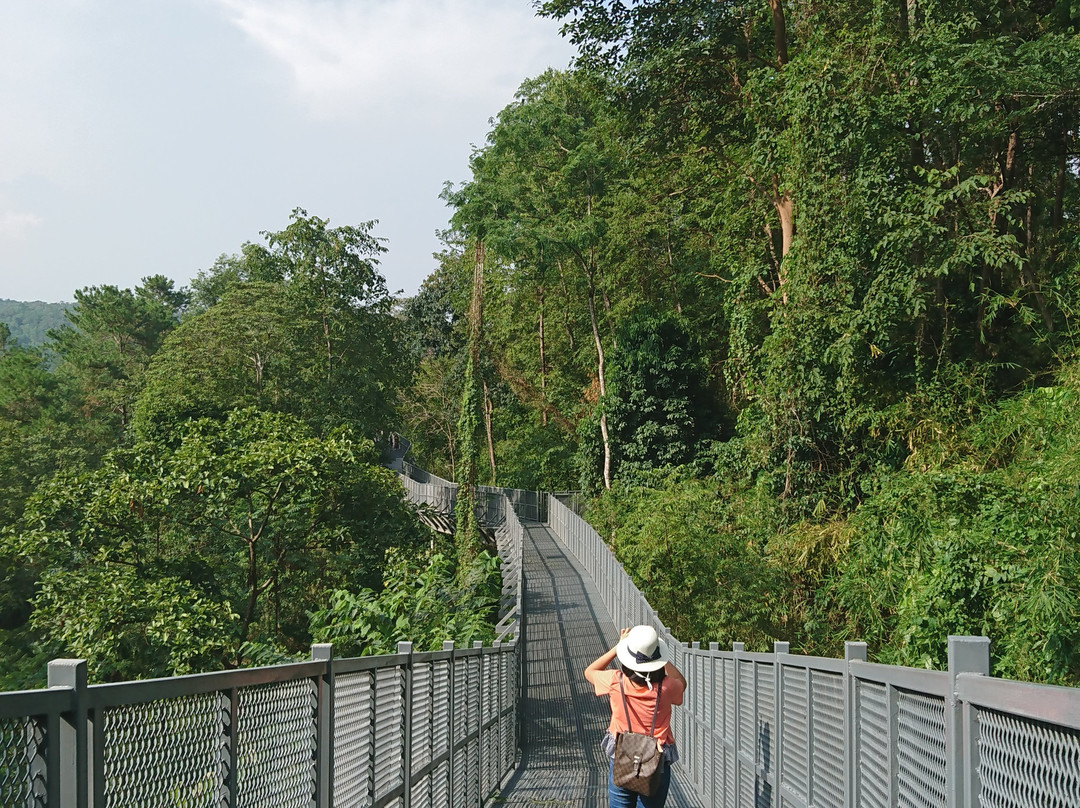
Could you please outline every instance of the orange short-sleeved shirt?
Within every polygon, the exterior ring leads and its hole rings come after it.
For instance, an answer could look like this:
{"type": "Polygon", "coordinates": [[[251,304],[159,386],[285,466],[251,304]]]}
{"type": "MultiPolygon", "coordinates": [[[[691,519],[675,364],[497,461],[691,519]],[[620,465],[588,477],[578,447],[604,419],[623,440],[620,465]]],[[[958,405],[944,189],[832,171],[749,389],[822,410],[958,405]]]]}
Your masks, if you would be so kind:
{"type": "MultiPolygon", "coordinates": [[[[622,676],[621,671],[610,669],[593,674],[592,682],[596,696],[609,696],[612,717],[608,730],[613,736],[625,730],[648,734],[656,701],[657,684],[651,689],[640,689],[627,679],[622,682],[630,715],[630,724],[628,728],[618,681],[622,676]]],[[[674,738],[670,727],[672,703],[681,701],[684,685],[673,676],[664,677],[660,695],[661,699],[657,712],[654,736],[664,744],[674,744],[674,738]]]]}

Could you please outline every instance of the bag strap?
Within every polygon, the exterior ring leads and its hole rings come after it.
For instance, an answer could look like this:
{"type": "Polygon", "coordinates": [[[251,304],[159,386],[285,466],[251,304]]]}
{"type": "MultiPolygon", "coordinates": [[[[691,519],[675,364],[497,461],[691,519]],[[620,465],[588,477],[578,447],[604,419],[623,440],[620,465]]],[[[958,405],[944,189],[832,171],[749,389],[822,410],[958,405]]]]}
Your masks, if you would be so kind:
{"type": "MultiPolygon", "coordinates": [[[[662,678],[657,685],[656,692],[656,696],[650,729],[648,735],[654,736],[655,727],[663,680],[662,678]]],[[[624,708],[624,713],[627,723],[628,731],[633,731],[630,722],[630,714],[628,707],[622,680],[623,676],[622,672],[619,672],[619,685],[624,708]]]]}

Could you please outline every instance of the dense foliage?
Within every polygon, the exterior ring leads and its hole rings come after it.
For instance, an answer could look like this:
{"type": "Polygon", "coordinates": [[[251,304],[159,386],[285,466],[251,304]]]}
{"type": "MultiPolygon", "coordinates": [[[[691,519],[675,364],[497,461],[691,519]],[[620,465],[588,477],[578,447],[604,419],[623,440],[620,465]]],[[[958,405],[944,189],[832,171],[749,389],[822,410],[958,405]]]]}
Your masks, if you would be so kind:
{"type": "Polygon", "coordinates": [[[1,685],[33,680],[46,653],[85,653],[104,677],[266,660],[297,652],[314,637],[369,654],[408,636],[430,644],[484,636],[492,566],[465,503],[454,542],[422,536],[403,516],[401,496],[377,465],[372,439],[400,427],[420,465],[459,482],[587,492],[587,514],[680,638],[764,645],[779,638],[808,653],[839,654],[843,640],[866,639],[876,660],[941,667],[949,633],[987,633],[997,674],[1080,685],[1080,474],[1078,301],[1080,264],[1080,7],[1072,0],[795,3],[790,0],[543,0],[538,12],[560,20],[581,55],[573,69],[528,78],[471,157],[469,180],[443,192],[453,211],[439,267],[414,297],[393,306],[376,265],[383,246],[368,224],[336,228],[297,209],[288,228],[219,261],[184,291],[155,276],[136,289],[84,288],[44,348],[23,346],[0,330],[0,630],[5,650],[1,685]]]}
{"type": "Polygon", "coordinates": [[[291,659],[303,655],[313,640],[339,636],[347,653],[377,653],[405,631],[422,647],[489,636],[497,565],[488,557],[464,559],[430,553],[434,537],[417,519],[375,445],[397,426],[396,397],[411,383],[412,355],[405,350],[376,257],[383,249],[368,225],[336,228],[297,209],[288,228],[219,261],[186,291],[161,276],[148,277],[133,291],[106,285],[78,290],[62,324],[41,347],[22,347],[0,326],[0,678],[0,689],[42,684],[46,659],[61,656],[86,658],[93,678],[111,680],[166,675],[291,659]],[[368,602],[398,634],[344,627],[341,602],[368,602]],[[404,624],[397,614],[413,597],[413,576],[429,581],[428,598],[440,600],[439,611],[419,604],[404,624]]]}
{"type": "Polygon", "coordinates": [[[470,180],[445,192],[455,211],[441,268],[404,314],[422,374],[406,419],[424,463],[458,466],[472,453],[480,481],[531,488],[585,488],[593,497],[589,515],[680,636],[704,640],[790,641],[801,650],[838,654],[844,639],[867,639],[876,658],[918,665],[941,665],[948,633],[987,633],[999,673],[1041,680],[1080,683],[1074,620],[1079,604],[1072,426],[1062,420],[1075,393],[1077,286],[1080,250],[1080,8],[1069,2],[792,3],[635,0],[547,0],[539,12],[560,20],[581,54],[575,68],[527,80],[472,157],[470,180]],[[450,433],[447,397],[460,390],[478,415],[467,436],[450,433]],[[477,291],[477,264],[483,264],[480,351],[465,330],[477,291]]]}

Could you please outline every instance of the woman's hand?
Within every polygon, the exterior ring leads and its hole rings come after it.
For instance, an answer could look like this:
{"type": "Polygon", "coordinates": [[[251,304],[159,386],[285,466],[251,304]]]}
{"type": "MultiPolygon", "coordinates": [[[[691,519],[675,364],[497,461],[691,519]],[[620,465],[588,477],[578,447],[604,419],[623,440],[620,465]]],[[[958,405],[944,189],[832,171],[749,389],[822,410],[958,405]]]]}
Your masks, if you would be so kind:
{"type": "MultiPolygon", "coordinates": [[[[620,630],[620,634],[619,641],[623,639],[628,635],[631,630],[630,628],[624,628],[620,630]]],[[[615,645],[612,646],[612,651],[616,651],[618,644],[618,640],[615,645]]]]}
{"type": "MultiPolygon", "coordinates": [[[[584,674],[586,679],[592,682],[594,674],[606,669],[610,663],[614,660],[617,654],[617,642],[611,649],[591,663],[585,670],[584,674]]],[[[629,632],[630,628],[625,628],[620,630],[620,639],[624,638],[629,632]]]]}

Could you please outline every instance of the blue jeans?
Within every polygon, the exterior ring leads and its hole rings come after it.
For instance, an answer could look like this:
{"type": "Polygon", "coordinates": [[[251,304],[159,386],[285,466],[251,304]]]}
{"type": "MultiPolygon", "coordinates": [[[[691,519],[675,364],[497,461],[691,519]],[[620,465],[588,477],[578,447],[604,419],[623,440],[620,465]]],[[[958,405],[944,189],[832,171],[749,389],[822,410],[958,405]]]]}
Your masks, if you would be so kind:
{"type": "Polygon", "coordinates": [[[645,797],[615,785],[613,779],[613,758],[609,764],[608,792],[610,808],[663,808],[665,803],[670,783],[670,764],[665,761],[660,776],[658,789],[654,795],[645,797]]]}

